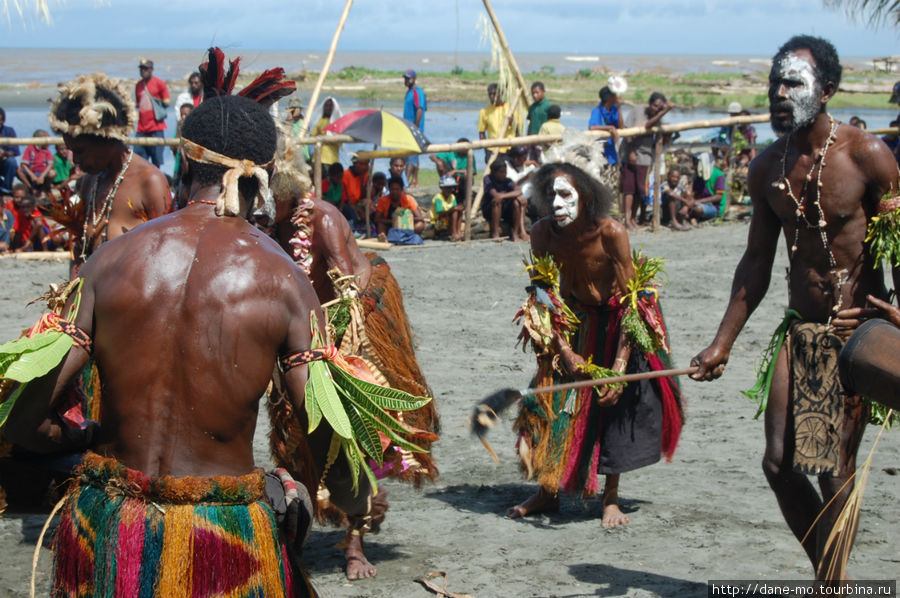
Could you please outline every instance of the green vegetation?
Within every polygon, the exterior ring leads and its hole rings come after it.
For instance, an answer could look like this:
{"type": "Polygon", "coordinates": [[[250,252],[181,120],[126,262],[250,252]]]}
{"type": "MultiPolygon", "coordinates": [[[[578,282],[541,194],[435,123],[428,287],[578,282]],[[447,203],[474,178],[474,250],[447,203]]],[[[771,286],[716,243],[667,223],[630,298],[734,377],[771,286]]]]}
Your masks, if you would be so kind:
{"type": "MultiPolygon", "coordinates": [[[[643,71],[626,74],[629,90],[624,96],[624,101],[635,104],[644,104],[652,91],[660,91],[679,106],[685,108],[703,107],[719,110],[736,100],[752,111],[763,109],[768,105],[767,90],[767,73],[704,73],[670,74],[643,71]]],[[[419,72],[419,84],[425,88],[430,102],[464,101],[481,103],[485,100],[484,89],[490,83],[496,81],[497,73],[490,68],[490,61],[484,60],[479,70],[466,70],[456,65],[449,73],[419,72]]],[[[524,74],[527,83],[539,79],[545,83],[550,98],[566,104],[595,104],[599,90],[605,83],[608,72],[602,68],[583,68],[573,74],[558,75],[553,66],[542,66],[538,72],[524,74]]],[[[358,98],[367,102],[402,100],[405,93],[401,71],[372,69],[350,66],[328,76],[326,85],[357,84],[365,85],[366,89],[358,92],[358,98]]],[[[889,109],[887,91],[894,82],[895,74],[866,70],[845,72],[844,82],[848,84],[875,86],[883,90],[879,92],[839,92],[829,104],[835,108],[846,107],[889,109]]],[[[297,83],[301,90],[310,90],[317,79],[314,72],[297,83]]]]}

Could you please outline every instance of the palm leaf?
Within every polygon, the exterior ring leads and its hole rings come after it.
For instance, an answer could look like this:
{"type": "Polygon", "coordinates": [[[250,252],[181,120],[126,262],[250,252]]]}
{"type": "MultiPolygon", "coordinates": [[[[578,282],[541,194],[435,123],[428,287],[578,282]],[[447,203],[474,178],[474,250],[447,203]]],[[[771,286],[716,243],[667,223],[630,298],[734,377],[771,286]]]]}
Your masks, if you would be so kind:
{"type": "Polygon", "coordinates": [[[365,453],[378,463],[380,467],[383,463],[383,452],[379,435],[376,427],[351,403],[347,402],[345,407],[356,437],[363,449],[365,453]]]}
{"type": "Polygon", "coordinates": [[[355,384],[360,380],[348,377],[345,384],[335,385],[339,392],[346,396],[344,397],[372,418],[380,422],[385,426],[400,433],[413,433],[405,425],[397,420],[386,411],[380,407],[363,391],[355,384]]]}
{"type": "Polygon", "coordinates": [[[46,343],[38,350],[29,350],[21,353],[15,361],[9,364],[2,376],[20,382],[26,382],[45,375],[59,365],[73,344],[72,338],[64,333],[56,331],[46,331],[34,337],[46,337],[40,341],[46,343]]]}
{"type": "Polygon", "coordinates": [[[351,470],[352,488],[354,495],[358,494],[358,479],[361,467],[364,469],[368,469],[364,458],[355,442],[345,439],[341,441],[341,446],[351,470]]]}
{"type": "MultiPolygon", "coordinates": [[[[306,392],[306,403],[311,425],[313,416],[324,417],[339,436],[346,439],[352,438],[353,431],[333,382],[330,378],[327,366],[320,362],[310,362],[310,372],[306,392]],[[312,401],[316,405],[309,405],[312,401]],[[318,409],[321,413],[317,414],[318,409]]],[[[310,432],[316,428],[311,427],[310,432]]]]}
{"type": "Polygon", "coordinates": [[[360,392],[364,393],[372,402],[383,409],[390,409],[396,411],[406,411],[418,409],[429,403],[432,399],[428,397],[417,397],[398,389],[371,383],[353,376],[335,364],[334,366],[329,368],[334,378],[358,388],[360,392]]]}
{"type": "Polygon", "coordinates": [[[361,416],[365,418],[378,430],[384,434],[395,444],[401,448],[414,452],[425,453],[429,451],[407,440],[398,434],[398,430],[400,433],[413,432],[405,429],[402,424],[384,412],[379,410],[376,414],[367,410],[364,405],[357,403],[354,405],[359,412],[361,416]],[[384,415],[392,424],[379,419],[379,415],[384,415]]]}
{"type": "Polygon", "coordinates": [[[30,338],[24,337],[0,345],[0,364],[6,363],[8,358],[12,357],[14,359],[23,352],[39,350],[54,340],[53,335],[48,333],[53,331],[45,331],[47,332],[38,334],[30,338]]]}
{"type": "Polygon", "coordinates": [[[18,398],[27,384],[20,384],[6,401],[0,404],[0,429],[4,425],[8,417],[18,398]]]}
{"type": "Polygon", "coordinates": [[[868,26],[874,28],[884,25],[895,28],[900,26],[900,0],[824,0],[824,5],[828,8],[834,10],[843,10],[852,22],[862,21],[868,26]]]}

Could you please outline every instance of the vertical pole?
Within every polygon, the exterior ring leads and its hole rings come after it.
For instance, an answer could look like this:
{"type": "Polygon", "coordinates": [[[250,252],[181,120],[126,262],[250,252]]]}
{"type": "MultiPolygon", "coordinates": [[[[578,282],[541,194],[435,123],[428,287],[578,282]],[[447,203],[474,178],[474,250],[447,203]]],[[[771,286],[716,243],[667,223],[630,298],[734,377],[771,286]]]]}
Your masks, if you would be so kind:
{"type": "Polygon", "coordinates": [[[472,217],[471,213],[472,201],[472,188],[474,177],[474,152],[471,147],[467,149],[467,162],[465,183],[466,189],[466,195],[464,201],[465,233],[465,241],[471,241],[471,225],[472,217]]]}
{"type": "Polygon", "coordinates": [[[319,75],[310,100],[306,118],[304,118],[303,123],[299,132],[299,137],[304,137],[309,130],[310,118],[312,118],[313,112],[321,90],[331,66],[338,42],[349,13],[354,0],[347,0],[342,14],[332,39],[330,49],[319,75]]]}
{"type": "Polygon", "coordinates": [[[322,192],[322,141],[315,142],[314,157],[314,170],[313,177],[316,196],[321,199],[323,197],[322,192]]]}
{"type": "Polygon", "coordinates": [[[664,157],[663,148],[663,140],[664,136],[661,134],[657,134],[657,138],[654,147],[652,170],[654,183],[653,208],[652,231],[656,232],[660,225],[661,197],[661,183],[660,166],[662,165],[664,157]]]}
{"type": "Polygon", "coordinates": [[[507,59],[515,74],[520,88],[521,97],[526,107],[529,105],[529,99],[527,95],[527,87],[524,78],[510,49],[502,28],[493,10],[490,0],[483,0],[483,3],[494,28],[497,34],[498,39],[507,57],[507,59]]]}
{"type": "MultiPolygon", "coordinates": [[[[366,228],[364,238],[369,238],[371,229],[370,220],[372,201],[372,194],[373,190],[372,183],[372,176],[374,164],[374,158],[370,158],[368,164],[366,186],[366,201],[365,205],[366,213],[365,218],[366,228]]],[[[373,151],[377,149],[377,145],[373,146],[373,151]]]]}
{"type": "Polygon", "coordinates": [[[726,177],[726,202],[724,211],[719,218],[723,220],[726,212],[727,214],[728,204],[733,202],[732,193],[732,186],[734,174],[734,166],[736,162],[733,145],[735,132],[737,125],[730,126],[729,145],[727,150],[726,177]]]}

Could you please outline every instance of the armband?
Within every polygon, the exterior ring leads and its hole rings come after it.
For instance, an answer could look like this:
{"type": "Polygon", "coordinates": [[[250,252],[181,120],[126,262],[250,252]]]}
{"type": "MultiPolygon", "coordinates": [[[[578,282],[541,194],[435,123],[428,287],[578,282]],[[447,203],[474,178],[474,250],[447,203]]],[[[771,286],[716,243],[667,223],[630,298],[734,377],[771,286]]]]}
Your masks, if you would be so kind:
{"type": "Polygon", "coordinates": [[[333,361],[337,351],[333,344],[319,349],[309,349],[300,351],[287,355],[279,357],[279,363],[283,372],[286,372],[296,367],[318,360],[329,360],[333,361]]]}
{"type": "Polygon", "coordinates": [[[83,329],[73,323],[63,319],[59,319],[58,322],[60,331],[72,338],[74,344],[81,348],[90,355],[93,351],[93,342],[91,336],[83,329]]]}

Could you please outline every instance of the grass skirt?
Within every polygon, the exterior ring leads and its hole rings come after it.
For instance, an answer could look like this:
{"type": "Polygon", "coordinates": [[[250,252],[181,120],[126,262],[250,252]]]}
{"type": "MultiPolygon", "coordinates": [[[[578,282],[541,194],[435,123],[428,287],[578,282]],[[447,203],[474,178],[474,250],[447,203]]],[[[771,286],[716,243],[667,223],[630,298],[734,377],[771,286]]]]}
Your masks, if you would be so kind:
{"type": "MultiPolygon", "coordinates": [[[[663,455],[670,460],[679,437],[683,419],[680,390],[673,378],[661,378],[628,384],[616,404],[607,408],[596,405],[594,388],[588,388],[528,396],[521,401],[519,414],[514,425],[519,434],[518,447],[525,472],[553,495],[560,489],[570,492],[579,492],[585,497],[595,496],[598,490],[597,475],[621,473],[654,463],[663,455]]],[[[607,367],[612,366],[618,341],[622,311],[619,303],[601,308],[568,303],[581,323],[572,339],[571,346],[580,356],[592,358],[593,363],[607,367]]],[[[665,353],[643,353],[634,348],[625,373],[667,369],[670,361],[665,353]]],[[[573,381],[571,377],[562,375],[552,368],[553,355],[539,357],[535,386],[543,386],[573,381]]]]}
{"type": "Polygon", "coordinates": [[[295,579],[279,536],[273,512],[263,497],[266,477],[261,469],[240,477],[151,477],[123,466],[120,462],[88,452],[66,499],[55,540],[54,595],[72,597],[229,596],[240,597],[305,595],[310,589],[302,579],[295,579]]]}

